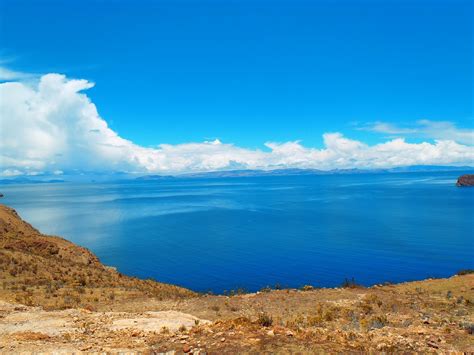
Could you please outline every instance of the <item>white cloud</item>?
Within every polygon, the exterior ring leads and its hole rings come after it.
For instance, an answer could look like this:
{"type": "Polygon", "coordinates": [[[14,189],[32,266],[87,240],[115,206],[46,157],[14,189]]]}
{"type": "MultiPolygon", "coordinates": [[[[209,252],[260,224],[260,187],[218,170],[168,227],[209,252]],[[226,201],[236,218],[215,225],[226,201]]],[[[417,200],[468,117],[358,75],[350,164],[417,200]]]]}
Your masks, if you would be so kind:
{"type": "Polygon", "coordinates": [[[5,81],[18,80],[32,77],[32,75],[31,74],[17,71],[14,71],[0,65],[0,81],[5,81]]]}
{"type": "Polygon", "coordinates": [[[419,120],[418,123],[422,127],[421,132],[423,132],[426,137],[431,137],[435,139],[452,140],[460,142],[466,144],[470,145],[474,145],[474,129],[461,129],[456,127],[456,125],[451,122],[447,121],[441,121],[419,120]]]}
{"type": "MultiPolygon", "coordinates": [[[[324,149],[306,148],[299,141],[281,143],[269,142],[264,144],[270,151],[246,149],[217,140],[198,143],[187,143],[175,145],[162,144],[155,148],[143,147],[121,137],[109,127],[99,115],[95,106],[83,91],[91,88],[94,84],[85,80],[73,80],[58,74],[46,74],[37,83],[9,82],[0,84],[0,171],[5,175],[32,174],[40,172],[56,173],[73,170],[86,171],[117,171],[163,173],[172,173],[239,168],[258,168],[265,169],[289,167],[327,169],[338,168],[377,168],[419,164],[473,164],[474,147],[459,143],[453,138],[441,138],[433,143],[411,144],[399,138],[371,146],[359,141],[346,138],[340,133],[324,133],[324,149]]],[[[434,129],[435,123],[421,123],[434,129]]],[[[462,140],[467,137],[458,135],[462,140]]]]}
{"type": "Polygon", "coordinates": [[[0,176],[7,177],[11,177],[23,175],[23,172],[19,170],[15,169],[6,169],[0,172],[0,176]]]}
{"type": "Polygon", "coordinates": [[[418,120],[415,123],[408,127],[402,127],[386,122],[374,122],[358,128],[361,130],[365,130],[380,133],[384,133],[393,136],[408,136],[441,140],[450,140],[469,145],[474,145],[474,130],[458,128],[453,122],[445,121],[418,120]]]}

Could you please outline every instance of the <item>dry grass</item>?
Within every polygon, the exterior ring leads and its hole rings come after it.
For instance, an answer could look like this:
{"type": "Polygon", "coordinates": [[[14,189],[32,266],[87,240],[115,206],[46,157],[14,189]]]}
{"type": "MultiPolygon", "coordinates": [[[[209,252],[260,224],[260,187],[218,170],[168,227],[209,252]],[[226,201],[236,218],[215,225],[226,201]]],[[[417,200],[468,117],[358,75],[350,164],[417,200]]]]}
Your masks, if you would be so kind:
{"type": "Polygon", "coordinates": [[[104,267],[91,252],[84,248],[75,245],[61,238],[43,235],[28,224],[20,219],[14,210],[0,205],[0,295],[3,299],[27,305],[40,305],[47,309],[85,308],[90,310],[105,309],[129,300],[155,298],[159,300],[180,298],[194,296],[193,292],[176,286],[125,276],[111,268],[104,267]]]}

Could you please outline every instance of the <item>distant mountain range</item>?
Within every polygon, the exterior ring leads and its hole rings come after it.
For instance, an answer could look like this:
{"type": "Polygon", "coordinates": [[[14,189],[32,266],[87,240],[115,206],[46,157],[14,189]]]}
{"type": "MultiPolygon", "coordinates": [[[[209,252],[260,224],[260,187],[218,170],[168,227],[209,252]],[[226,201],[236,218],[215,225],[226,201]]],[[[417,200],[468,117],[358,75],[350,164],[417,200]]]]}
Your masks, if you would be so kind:
{"type": "Polygon", "coordinates": [[[75,182],[94,182],[117,181],[136,180],[143,181],[152,180],[157,181],[162,180],[185,179],[213,178],[251,177],[274,176],[295,176],[349,174],[373,174],[396,173],[425,172],[441,172],[458,171],[462,174],[470,173],[474,173],[474,167],[468,166],[446,166],[419,165],[413,166],[384,169],[339,169],[327,170],[291,168],[287,169],[261,170],[227,170],[206,172],[188,173],[176,175],[145,175],[136,177],[136,174],[120,173],[87,173],[63,175],[61,179],[46,175],[35,177],[20,176],[8,178],[0,179],[0,185],[19,184],[37,184],[52,183],[75,182]]]}
{"type": "Polygon", "coordinates": [[[23,177],[13,177],[15,178],[4,179],[0,179],[0,185],[15,184],[32,184],[51,183],[61,183],[66,181],[62,179],[35,179],[23,177]]]}
{"type": "Polygon", "coordinates": [[[230,170],[206,172],[179,174],[181,175],[147,175],[136,178],[136,180],[162,180],[194,178],[214,178],[237,177],[281,176],[292,176],[315,175],[350,174],[365,174],[374,173],[378,174],[387,173],[431,172],[457,171],[464,172],[474,171],[474,167],[466,166],[461,166],[457,167],[451,166],[435,166],[419,165],[417,166],[400,167],[385,169],[335,169],[326,171],[315,169],[285,169],[263,170],[230,170]]]}

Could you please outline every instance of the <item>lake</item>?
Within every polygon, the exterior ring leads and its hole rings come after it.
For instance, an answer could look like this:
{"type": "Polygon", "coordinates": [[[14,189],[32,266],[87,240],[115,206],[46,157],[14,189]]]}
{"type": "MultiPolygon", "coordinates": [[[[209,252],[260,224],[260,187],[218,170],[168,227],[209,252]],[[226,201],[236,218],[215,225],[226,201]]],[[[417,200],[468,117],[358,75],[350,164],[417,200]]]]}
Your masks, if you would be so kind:
{"type": "Polygon", "coordinates": [[[69,183],[14,185],[0,186],[0,191],[6,195],[0,202],[15,208],[23,218],[44,233],[58,235],[90,249],[107,265],[112,265],[125,274],[176,284],[199,291],[212,291],[217,293],[239,288],[254,291],[266,286],[298,287],[307,284],[323,287],[340,285],[344,279],[354,277],[356,282],[367,285],[388,281],[397,282],[452,275],[460,269],[474,268],[474,231],[473,214],[474,188],[456,188],[455,182],[459,173],[453,172],[290,176],[201,179],[179,179],[164,181],[129,181],[98,183],[69,183]]]}

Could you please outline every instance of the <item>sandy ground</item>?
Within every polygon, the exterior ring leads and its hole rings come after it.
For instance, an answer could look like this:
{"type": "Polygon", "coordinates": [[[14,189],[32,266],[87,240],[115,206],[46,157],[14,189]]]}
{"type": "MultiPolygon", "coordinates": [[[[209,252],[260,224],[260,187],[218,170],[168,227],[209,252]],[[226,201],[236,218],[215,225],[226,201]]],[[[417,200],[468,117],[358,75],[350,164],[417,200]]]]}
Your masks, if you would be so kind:
{"type": "Polygon", "coordinates": [[[299,353],[365,351],[380,352],[457,353],[474,352],[473,317],[473,306],[469,297],[474,293],[474,274],[449,278],[368,288],[297,290],[281,290],[233,296],[204,296],[171,302],[154,300],[129,303],[127,311],[92,311],[84,309],[71,309],[46,311],[42,308],[0,301],[0,352],[5,353],[34,352],[114,352],[195,353],[259,353],[264,352],[299,353]],[[261,320],[264,314],[271,320],[267,323],[261,320]]]}

